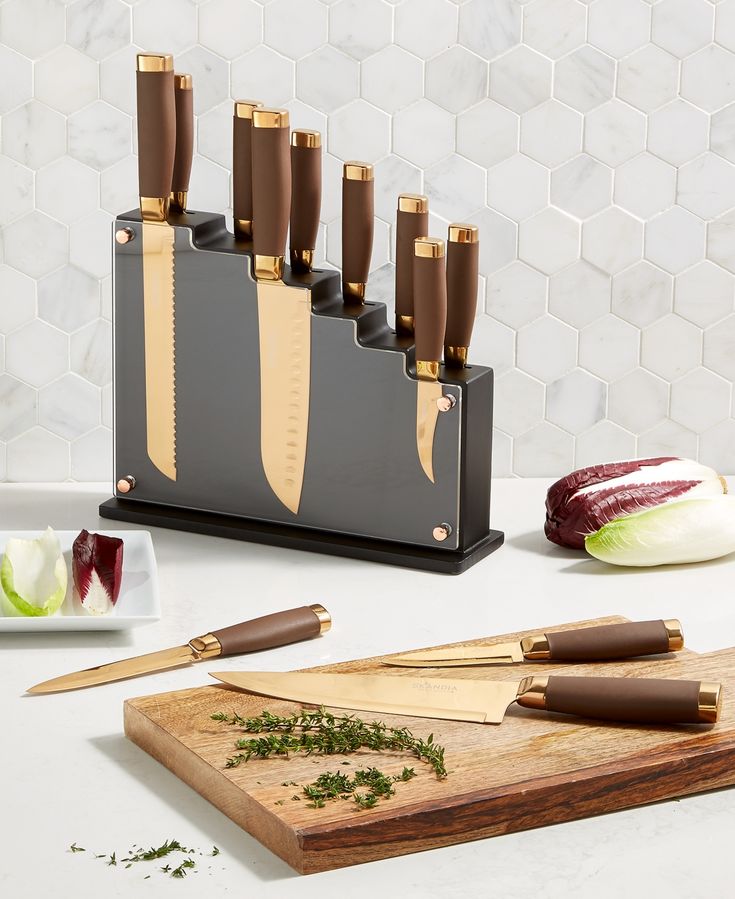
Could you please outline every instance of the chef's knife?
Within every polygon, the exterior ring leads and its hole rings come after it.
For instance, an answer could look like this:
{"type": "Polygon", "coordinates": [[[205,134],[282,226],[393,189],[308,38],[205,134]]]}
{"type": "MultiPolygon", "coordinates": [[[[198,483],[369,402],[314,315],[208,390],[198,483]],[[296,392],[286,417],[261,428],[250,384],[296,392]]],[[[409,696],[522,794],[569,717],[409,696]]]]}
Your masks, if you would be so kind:
{"type": "Polygon", "coordinates": [[[176,122],[175,153],[170,202],[171,211],[185,212],[192,164],[194,131],[192,75],[188,74],[175,74],[174,83],[176,122]]]}
{"type": "Polygon", "coordinates": [[[364,300],[372,252],[374,229],[374,171],[372,165],[357,161],[344,162],[342,185],[342,284],[344,301],[348,304],[362,304],[364,300]]]}
{"type": "Polygon", "coordinates": [[[417,386],[416,439],[419,460],[428,479],[434,484],[433,459],[433,443],[440,402],[442,398],[442,387],[438,382],[438,376],[447,311],[447,303],[444,241],[427,237],[421,237],[414,240],[413,278],[414,282],[414,319],[417,386]]]}
{"type": "Polygon", "coordinates": [[[446,366],[463,368],[467,363],[467,355],[474,323],[477,301],[479,262],[478,226],[466,224],[450,224],[448,232],[446,270],[447,282],[447,320],[444,341],[444,360],[446,366]]]}
{"type": "Polygon", "coordinates": [[[331,617],[323,606],[316,604],[267,615],[225,628],[194,638],[184,645],[118,661],[51,679],[28,689],[27,693],[40,694],[72,690],[107,683],[141,675],[162,671],[213,658],[253,652],[312,638],[329,630],[331,626],[331,617]]]}
{"type": "Polygon", "coordinates": [[[137,93],[138,157],[140,204],[142,219],[144,325],[147,452],[154,465],[168,478],[176,480],[175,354],[175,275],[174,252],[175,230],[167,222],[174,165],[176,125],[173,56],[161,54],[138,54],[136,78],[137,93]]]}
{"type": "Polygon", "coordinates": [[[253,693],[315,705],[392,714],[494,724],[501,724],[509,706],[516,701],[522,707],[604,720],[653,724],[715,723],[720,713],[721,685],[714,683],[680,680],[591,677],[530,676],[518,681],[463,680],[401,676],[296,672],[209,672],[213,677],[230,686],[253,693]]]}
{"type": "Polygon", "coordinates": [[[414,335],[414,296],[413,275],[414,241],[417,237],[425,237],[428,233],[428,198],[422,195],[410,194],[401,194],[398,198],[396,230],[395,295],[395,315],[396,333],[406,335],[414,335]]]}
{"type": "Polygon", "coordinates": [[[266,478],[275,495],[294,514],[298,513],[303,484],[307,446],[310,396],[311,317],[311,295],[309,289],[285,285],[282,280],[291,198],[291,171],[289,145],[289,120],[287,111],[255,108],[252,115],[253,217],[254,274],[257,281],[261,406],[261,460],[266,478]]]}
{"type": "Polygon", "coordinates": [[[682,630],[678,619],[669,619],[595,626],[565,631],[534,634],[512,642],[417,651],[384,659],[384,664],[407,667],[451,667],[505,664],[535,661],[555,661],[572,662],[623,659],[679,651],[684,645],[682,630]]]}
{"type": "Polygon", "coordinates": [[[321,136],[318,131],[304,130],[294,130],[291,135],[291,155],[292,189],[290,221],[290,255],[291,267],[296,271],[311,271],[313,262],[320,217],[322,181],[321,169],[322,161],[321,136]]]}
{"type": "Polygon", "coordinates": [[[248,239],[252,239],[252,221],[253,217],[252,202],[252,113],[255,108],[262,107],[262,102],[255,100],[238,100],[234,103],[233,126],[233,207],[234,229],[236,236],[248,239]]]}

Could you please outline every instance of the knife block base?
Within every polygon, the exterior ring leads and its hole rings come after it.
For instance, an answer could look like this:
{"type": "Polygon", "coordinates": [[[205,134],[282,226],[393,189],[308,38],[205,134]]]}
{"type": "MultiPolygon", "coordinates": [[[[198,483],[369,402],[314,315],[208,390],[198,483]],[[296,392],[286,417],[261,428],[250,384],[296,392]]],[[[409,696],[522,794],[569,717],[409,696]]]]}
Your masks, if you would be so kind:
{"type": "Polygon", "coordinates": [[[101,504],[99,510],[100,517],[134,523],[152,527],[162,527],[280,547],[359,559],[445,574],[460,574],[499,548],[504,543],[504,533],[491,529],[484,538],[465,550],[445,551],[389,541],[367,539],[344,534],[319,532],[312,529],[278,525],[231,516],[183,509],[140,502],[133,503],[113,497],[101,504]]]}

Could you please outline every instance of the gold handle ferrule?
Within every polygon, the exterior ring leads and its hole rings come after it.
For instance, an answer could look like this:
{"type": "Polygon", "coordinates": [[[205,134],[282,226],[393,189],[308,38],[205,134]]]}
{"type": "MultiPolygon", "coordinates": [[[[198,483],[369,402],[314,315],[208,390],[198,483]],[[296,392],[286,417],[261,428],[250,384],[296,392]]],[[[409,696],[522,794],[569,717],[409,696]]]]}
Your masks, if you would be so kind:
{"type": "Polygon", "coordinates": [[[159,222],[164,222],[168,217],[170,205],[170,197],[144,197],[140,196],[140,208],[142,217],[144,221],[159,222]]]}
{"type": "Polygon", "coordinates": [[[349,282],[343,281],[342,283],[343,297],[346,303],[364,303],[366,291],[366,282],[349,282]]]}
{"type": "Polygon", "coordinates": [[[414,316],[410,315],[396,315],[396,332],[401,335],[409,336],[413,336],[414,332],[414,316]]]}
{"type": "Polygon", "coordinates": [[[303,272],[312,270],[314,255],[314,249],[292,249],[290,251],[290,263],[293,270],[303,272]]]}
{"type": "Polygon", "coordinates": [[[525,660],[539,660],[552,658],[549,643],[545,634],[535,634],[524,637],[521,641],[521,647],[525,660]]]}
{"type": "Polygon", "coordinates": [[[136,57],[137,71],[142,72],[152,72],[156,73],[173,71],[174,65],[172,55],[168,54],[140,53],[136,57]]]}
{"type": "Polygon", "coordinates": [[[271,256],[255,254],[254,258],[255,276],[256,280],[278,281],[282,280],[284,267],[284,256],[271,256]]]}
{"type": "Polygon", "coordinates": [[[424,381],[437,381],[439,372],[439,362],[434,361],[416,360],[416,374],[418,379],[424,381]]]}
{"type": "Polygon", "coordinates": [[[464,346],[458,346],[444,345],[444,352],[445,364],[451,367],[459,368],[463,368],[467,365],[468,353],[468,347],[464,346]]]}
{"type": "Polygon", "coordinates": [[[186,211],[188,195],[188,191],[175,191],[170,194],[170,211],[182,213],[186,211]]]}
{"type": "Polygon", "coordinates": [[[258,100],[236,100],[234,103],[234,117],[252,120],[253,111],[254,109],[263,107],[263,103],[258,100]]]}
{"type": "Polygon", "coordinates": [[[663,621],[668,637],[668,650],[671,652],[682,650],[684,646],[684,641],[682,628],[680,622],[676,619],[667,619],[663,621]]]}
{"type": "Polygon", "coordinates": [[[327,609],[320,604],[312,604],[308,607],[314,612],[318,619],[320,624],[320,635],[325,633],[331,629],[332,623],[331,616],[327,609]]]}
{"type": "Polygon", "coordinates": [[[519,686],[516,700],[519,705],[528,708],[543,710],[546,708],[546,692],[548,684],[548,677],[544,676],[530,676],[523,679],[519,686]]]}
{"type": "Polygon", "coordinates": [[[233,226],[234,224],[234,234],[238,237],[250,240],[252,239],[253,232],[252,225],[252,220],[238,219],[234,219],[233,226]]]}
{"type": "Polygon", "coordinates": [[[222,651],[221,643],[213,634],[209,633],[190,640],[188,644],[197,655],[199,660],[204,660],[216,657],[220,655],[222,651]]]}
{"type": "Polygon", "coordinates": [[[719,718],[721,710],[722,700],[722,692],[720,683],[706,682],[701,682],[699,688],[698,703],[699,721],[703,723],[715,723],[719,718]]]}
{"type": "Polygon", "coordinates": [[[397,207],[398,211],[418,214],[422,214],[428,212],[428,198],[423,195],[405,193],[407,194],[399,194],[397,207]]]}

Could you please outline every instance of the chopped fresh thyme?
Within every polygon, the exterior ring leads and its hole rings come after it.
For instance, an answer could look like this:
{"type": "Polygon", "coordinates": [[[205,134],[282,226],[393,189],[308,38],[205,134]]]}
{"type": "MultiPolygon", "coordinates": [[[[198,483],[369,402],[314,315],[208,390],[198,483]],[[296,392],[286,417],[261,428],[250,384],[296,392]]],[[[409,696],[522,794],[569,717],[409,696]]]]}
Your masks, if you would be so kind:
{"type": "Polygon", "coordinates": [[[220,849],[216,846],[213,845],[212,849],[211,856],[216,856],[220,854],[220,849]]]}
{"type": "MultiPolygon", "coordinates": [[[[125,858],[120,859],[120,863],[127,869],[133,867],[134,863],[148,862],[164,858],[174,853],[182,853],[188,856],[198,853],[200,856],[206,854],[193,848],[187,848],[177,840],[171,839],[166,841],[160,846],[143,850],[134,844],[125,858]]],[[[168,863],[163,866],[158,866],[160,871],[178,879],[185,877],[189,870],[196,868],[196,863],[193,858],[188,857],[183,859],[179,865],[173,867],[168,863]]],[[[94,858],[108,858],[106,865],[111,866],[118,866],[118,861],[115,851],[110,854],[94,854],[94,858]]],[[[73,852],[82,852],[87,851],[74,843],[68,848],[73,852]]],[[[212,851],[207,855],[214,856],[219,855],[221,851],[217,846],[212,846],[212,851]]],[[[149,879],[151,875],[147,874],[143,879],[149,879]]]]}
{"type": "Polygon", "coordinates": [[[191,859],[185,859],[180,865],[171,871],[171,876],[175,878],[184,878],[187,874],[187,869],[191,869],[196,866],[196,862],[191,859]]]}
{"type": "Polygon", "coordinates": [[[117,865],[116,854],[114,851],[113,853],[111,853],[109,857],[109,861],[107,863],[108,866],[115,866],[117,865]]]}
{"type": "Polygon", "coordinates": [[[82,847],[76,845],[76,841],[70,845],[69,850],[73,853],[81,852],[85,852],[86,850],[82,847]]]}
{"type": "Polygon", "coordinates": [[[400,774],[389,776],[373,767],[363,770],[356,770],[353,777],[341,772],[327,772],[321,775],[312,783],[303,787],[303,794],[309,801],[308,808],[323,808],[327,801],[339,799],[352,799],[359,808],[366,809],[373,808],[381,798],[386,799],[395,794],[394,784],[400,781],[405,782],[416,776],[414,768],[404,767],[400,774]]]}

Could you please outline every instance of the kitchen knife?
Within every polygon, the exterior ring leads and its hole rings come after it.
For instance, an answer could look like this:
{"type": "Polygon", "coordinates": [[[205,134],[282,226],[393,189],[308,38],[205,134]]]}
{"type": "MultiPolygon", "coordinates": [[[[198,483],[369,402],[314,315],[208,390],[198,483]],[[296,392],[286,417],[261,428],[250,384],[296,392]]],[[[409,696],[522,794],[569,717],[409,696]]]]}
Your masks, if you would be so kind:
{"type": "Polygon", "coordinates": [[[167,223],[173,174],[176,138],[176,115],[172,56],[161,54],[138,54],[136,78],[137,100],[139,193],[142,225],[147,453],[154,465],[169,479],[176,481],[175,348],[175,265],[174,252],[175,230],[167,223]]]}
{"type": "Polygon", "coordinates": [[[230,686],[253,693],[315,705],[373,712],[493,724],[501,724],[509,706],[515,702],[526,708],[612,721],[654,724],[680,724],[713,723],[718,719],[721,703],[721,684],[683,680],[588,677],[530,676],[518,681],[467,680],[402,676],[292,672],[209,672],[213,677],[230,686]]]}
{"type": "Polygon", "coordinates": [[[235,235],[250,240],[252,236],[252,218],[252,110],[263,105],[259,100],[237,100],[234,104],[233,127],[233,214],[235,235]]]}
{"type": "Polygon", "coordinates": [[[682,649],[684,644],[681,626],[678,620],[670,619],[595,626],[565,631],[534,634],[512,642],[418,651],[383,659],[384,664],[407,667],[450,667],[504,664],[537,661],[557,661],[572,662],[623,659],[672,652],[682,649]]]}
{"type": "Polygon", "coordinates": [[[253,226],[254,272],[257,284],[260,366],[261,414],[261,460],[266,478],[275,495],[294,514],[298,513],[303,483],[307,447],[310,391],[311,326],[311,293],[307,288],[287,286],[282,281],[291,196],[291,171],[289,147],[289,120],[287,111],[256,108],[252,114],[253,226]]]}
{"type": "Polygon", "coordinates": [[[401,194],[398,198],[396,229],[395,298],[395,315],[396,333],[406,335],[414,335],[414,298],[413,275],[414,241],[416,237],[425,237],[428,233],[428,198],[422,195],[410,194],[401,194]]]}
{"type": "Polygon", "coordinates": [[[171,210],[177,212],[185,212],[192,164],[194,131],[192,75],[188,74],[175,74],[174,79],[175,110],[176,114],[175,152],[170,201],[171,210]]]}
{"type": "Polygon", "coordinates": [[[267,615],[225,628],[194,638],[184,645],[114,662],[52,679],[29,688],[27,693],[42,694],[83,688],[165,670],[218,657],[253,652],[312,638],[329,630],[331,626],[331,617],[323,606],[316,604],[267,615]]]}
{"type": "Polygon", "coordinates": [[[447,302],[444,241],[427,237],[414,239],[413,279],[414,287],[414,320],[417,387],[416,441],[419,460],[428,479],[434,484],[433,461],[433,443],[436,424],[442,398],[442,386],[437,382],[447,313],[447,302]]]}
{"type": "Polygon", "coordinates": [[[307,130],[294,130],[291,135],[291,157],[292,189],[290,223],[290,255],[291,267],[296,271],[311,271],[320,218],[322,181],[321,167],[322,163],[321,136],[319,132],[307,130]]]}
{"type": "Polygon", "coordinates": [[[343,165],[342,196],[342,282],[344,302],[350,304],[360,304],[364,302],[373,244],[374,224],[374,173],[373,166],[364,162],[350,161],[343,165]]]}
{"type": "Polygon", "coordinates": [[[444,360],[446,366],[463,368],[467,363],[467,355],[476,314],[479,266],[479,247],[477,226],[465,224],[450,224],[448,232],[446,270],[447,284],[447,319],[444,340],[444,360]]]}

